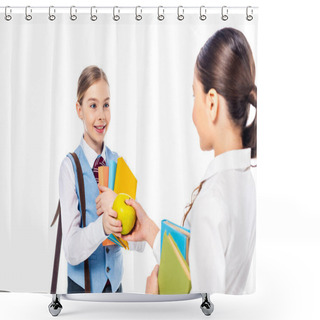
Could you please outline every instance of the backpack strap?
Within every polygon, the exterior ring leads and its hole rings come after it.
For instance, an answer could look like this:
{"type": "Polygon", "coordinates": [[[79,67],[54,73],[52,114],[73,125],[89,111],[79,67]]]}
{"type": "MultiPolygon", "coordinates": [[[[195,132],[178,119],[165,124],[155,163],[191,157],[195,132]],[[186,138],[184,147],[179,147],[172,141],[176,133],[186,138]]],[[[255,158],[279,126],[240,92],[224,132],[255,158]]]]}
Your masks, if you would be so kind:
{"type": "Polygon", "coordinates": [[[50,226],[51,227],[54,225],[57,219],[60,215],[61,211],[60,201],[59,200],[58,204],[54,218],[50,226]]]}
{"type": "Polygon", "coordinates": [[[59,267],[60,256],[61,248],[62,236],[61,215],[61,210],[60,201],[59,201],[55,216],[51,226],[52,227],[59,216],[57,233],[56,242],[55,254],[54,261],[52,277],[51,286],[51,294],[56,294],[57,287],[57,283],[59,267]]]}
{"type": "MultiPolygon", "coordinates": [[[[57,282],[59,265],[61,248],[62,233],[61,216],[61,210],[60,201],[59,201],[55,216],[51,225],[52,227],[59,216],[59,221],[57,234],[55,254],[53,270],[51,286],[51,294],[56,294],[57,282]]],[[[78,181],[79,188],[80,204],[82,216],[83,227],[86,227],[86,212],[85,193],[83,175],[80,162],[77,155],[75,153],[71,153],[76,165],[78,181]]],[[[90,293],[91,291],[90,279],[89,266],[89,261],[87,258],[84,262],[85,291],[85,293],[90,293]]]]}
{"type": "MultiPolygon", "coordinates": [[[[74,159],[77,168],[77,172],[79,189],[80,201],[82,216],[82,221],[83,227],[86,227],[86,210],[85,193],[83,175],[81,167],[80,162],[76,153],[71,153],[74,159]]],[[[90,293],[91,291],[90,279],[89,266],[89,261],[87,258],[84,262],[84,267],[85,287],[85,293],[90,293]]]]}

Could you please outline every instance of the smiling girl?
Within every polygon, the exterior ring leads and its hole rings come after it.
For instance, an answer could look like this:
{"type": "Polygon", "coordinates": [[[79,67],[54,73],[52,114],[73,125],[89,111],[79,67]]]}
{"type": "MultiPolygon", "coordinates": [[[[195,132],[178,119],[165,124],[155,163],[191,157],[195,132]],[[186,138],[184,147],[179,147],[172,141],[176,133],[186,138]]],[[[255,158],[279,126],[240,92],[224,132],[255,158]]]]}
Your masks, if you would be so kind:
{"type": "MultiPolygon", "coordinates": [[[[81,214],[78,179],[76,165],[72,156],[68,154],[62,162],[60,170],[59,187],[61,210],[63,245],[66,259],[68,263],[68,293],[85,293],[84,261],[88,259],[91,291],[96,293],[107,292],[122,292],[123,261],[121,247],[114,245],[103,247],[102,242],[112,233],[119,237],[122,229],[120,221],[116,220],[116,214],[106,212],[98,217],[96,207],[96,200],[99,195],[97,174],[99,165],[107,165],[112,160],[117,162],[118,157],[117,153],[111,151],[104,142],[104,138],[108,129],[111,117],[110,108],[110,93],[108,80],[103,70],[95,66],[89,66],[83,70],[79,78],[78,83],[76,109],[78,117],[83,121],[84,132],[79,145],[75,151],[79,159],[83,174],[86,208],[86,226],[83,226],[81,214]]],[[[142,250],[141,244],[129,244],[130,249],[142,250]]]]}

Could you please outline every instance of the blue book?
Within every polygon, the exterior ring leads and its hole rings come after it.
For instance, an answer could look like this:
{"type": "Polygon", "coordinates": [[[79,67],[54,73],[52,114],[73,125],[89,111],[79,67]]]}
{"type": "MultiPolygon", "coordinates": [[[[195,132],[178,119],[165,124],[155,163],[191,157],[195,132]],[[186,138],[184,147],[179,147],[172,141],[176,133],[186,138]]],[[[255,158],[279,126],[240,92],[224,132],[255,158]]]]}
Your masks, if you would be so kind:
{"type": "Polygon", "coordinates": [[[110,234],[108,238],[110,240],[116,244],[120,246],[121,246],[121,245],[113,234],[110,234]]]}
{"type": "Polygon", "coordinates": [[[108,188],[114,190],[115,176],[116,176],[117,164],[115,161],[111,160],[109,162],[109,171],[108,188]]]}
{"type": "Polygon", "coordinates": [[[183,227],[179,226],[168,220],[164,219],[161,223],[161,246],[160,251],[162,254],[162,246],[164,234],[166,232],[168,236],[170,234],[187,263],[189,263],[188,259],[190,236],[190,230],[187,229],[183,227]]]}

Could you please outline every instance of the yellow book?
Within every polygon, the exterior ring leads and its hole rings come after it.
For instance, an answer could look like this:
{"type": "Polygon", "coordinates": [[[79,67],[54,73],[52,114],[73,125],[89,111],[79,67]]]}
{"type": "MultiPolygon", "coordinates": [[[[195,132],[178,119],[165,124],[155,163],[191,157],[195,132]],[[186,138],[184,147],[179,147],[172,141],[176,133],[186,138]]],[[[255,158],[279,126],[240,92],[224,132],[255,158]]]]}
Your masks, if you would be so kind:
{"type": "Polygon", "coordinates": [[[190,270],[188,265],[186,261],[183,257],[175,242],[170,233],[169,235],[165,232],[163,236],[163,241],[158,278],[159,290],[159,294],[186,294],[190,292],[191,288],[191,283],[190,270]]]}
{"type": "Polygon", "coordinates": [[[137,180],[128,166],[122,157],[120,157],[117,162],[117,166],[116,175],[115,179],[114,190],[117,194],[121,193],[125,193],[129,195],[130,197],[134,199],[136,198],[137,180]]]}
{"type": "MultiPolygon", "coordinates": [[[[118,194],[120,193],[124,193],[128,194],[131,198],[136,199],[137,180],[128,166],[122,157],[120,157],[117,161],[117,166],[114,185],[114,192],[118,194]]],[[[114,235],[113,235],[118,242],[123,248],[128,249],[129,249],[129,247],[128,242],[114,235]]],[[[103,245],[107,245],[108,238],[103,243],[103,245]]]]}

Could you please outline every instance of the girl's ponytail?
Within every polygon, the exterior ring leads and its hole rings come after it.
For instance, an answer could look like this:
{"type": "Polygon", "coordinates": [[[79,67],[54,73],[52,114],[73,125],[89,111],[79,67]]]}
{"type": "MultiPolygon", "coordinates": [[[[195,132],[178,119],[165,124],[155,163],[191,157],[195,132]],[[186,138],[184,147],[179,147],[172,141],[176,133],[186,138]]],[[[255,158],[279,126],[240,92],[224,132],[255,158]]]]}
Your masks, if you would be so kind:
{"type": "Polygon", "coordinates": [[[256,108],[255,117],[253,121],[250,125],[245,127],[242,132],[242,139],[243,147],[246,148],[251,148],[251,158],[256,158],[257,152],[257,88],[254,84],[248,96],[248,103],[249,103],[256,108]]]}
{"type": "Polygon", "coordinates": [[[193,206],[194,202],[196,199],[201,190],[203,185],[206,180],[203,180],[197,188],[195,189],[194,190],[191,197],[191,201],[189,205],[186,206],[186,212],[183,219],[182,226],[184,226],[184,224],[188,215],[191,210],[193,206]]]}
{"type": "Polygon", "coordinates": [[[256,85],[253,85],[251,90],[248,96],[248,102],[256,108],[257,108],[257,89],[256,85]]]}

